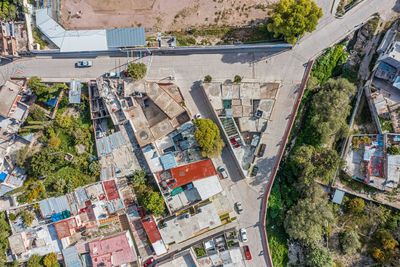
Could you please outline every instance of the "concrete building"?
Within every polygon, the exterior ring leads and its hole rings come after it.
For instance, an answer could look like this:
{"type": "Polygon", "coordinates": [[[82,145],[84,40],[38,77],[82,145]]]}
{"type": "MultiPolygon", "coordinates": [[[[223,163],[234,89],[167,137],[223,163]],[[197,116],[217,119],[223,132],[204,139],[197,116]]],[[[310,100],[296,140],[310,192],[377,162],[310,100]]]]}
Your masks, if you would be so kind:
{"type": "Polygon", "coordinates": [[[134,245],[131,237],[129,232],[124,232],[114,236],[90,242],[89,243],[90,256],[92,260],[93,267],[107,267],[127,265],[127,264],[137,262],[137,257],[134,250],[134,245]]]}
{"type": "Polygon", "coordinates": [[[226,142],[235,156],[236,162],[242,172],[241,174],[244,178],[249,175],[254,161],[254,156],[258,147],[263,134],[267,128],[268,122],[274,107],[275,101],[280,85],[279,83],[266,83],[252,82],[230,83],[210,82],[212,83],[203,83],[203,91],[209,102],[208,102],[214,113],[215,119],[218,120],[226,142]]]}
{"type": "Polygon", "coordinates": [[[13,22],[10,22],[0,21],[0,56],[12,57],[18,55],[17,50],[17,42],[15,30],[15,26],[13,22]]]}

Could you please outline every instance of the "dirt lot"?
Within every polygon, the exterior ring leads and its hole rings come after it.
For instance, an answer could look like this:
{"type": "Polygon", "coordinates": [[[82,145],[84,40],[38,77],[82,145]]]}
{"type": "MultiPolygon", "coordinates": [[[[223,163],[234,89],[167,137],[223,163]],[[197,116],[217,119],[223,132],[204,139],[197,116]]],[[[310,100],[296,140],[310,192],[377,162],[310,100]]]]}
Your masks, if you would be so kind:
{"type": "Polygon", "coordinates": [[[267,6],[278,0],[63,0],[61,3],[61,22],[67,29],[86,29],[143,26],[148,33],[185,30],[189,27],[195,27],[213,25],[220,25],[241,26],[250,24],[253,21],[264,20],[268,15],[268,10],[267,6]]]}

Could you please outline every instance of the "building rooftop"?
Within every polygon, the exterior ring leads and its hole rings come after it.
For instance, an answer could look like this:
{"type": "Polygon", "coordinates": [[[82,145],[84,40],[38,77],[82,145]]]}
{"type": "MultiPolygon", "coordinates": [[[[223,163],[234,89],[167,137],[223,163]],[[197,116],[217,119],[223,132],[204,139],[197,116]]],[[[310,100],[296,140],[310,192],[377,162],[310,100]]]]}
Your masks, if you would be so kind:
{"type": "Polygon", "coordinates": [[[67,210],[71,210],[66,195],[58,197],[53,197],[46,199],[40,201],[39,204],[42,216],[45,218],[51,217],[53,214],[60,213],[67,210]]]}
{"type": "Polygon", "coordinates": [[[199,161],[178,167],[170,169],[170,173],[172,177],[177,181],[172,188],[176,188],[187,184],[194,181],[208,177],[217,175],[214,165],[210,159],[199,161]]]}
{"type": "Polygon", "coordinates": [[[21,89],[21,87],[17,84],[11,81],[6,81],[4,85],[1,86],[0,91],[0,116],[2,116],[6,118],[10,116],[10,114],[14,112],[17,107],[17,103],[18,99],[17,98],[21,89]]]}
{"type": "Polygon", "coordinates": [[[164,220],[163,225],[159,230],[161,234],[163,241],[167,244],[180,243],[205,231],[212,229],[221,225],[222,224],[216,209],[212,203],[202,206],[198,209],[198,213],[192,215],[185,213],[176,217],[164,220]]]}
{"type": "Polygon", "coordinates": [[[107,197],[108,200],[114,200],[120,198],[118,190],[116,184],[114,180],[109,180],[107,181],[103,181],[103,184],[107,197]]]}
{"type": "Polygon", "coordinates": [[[89,243],[90,257],[91,255],[93,266],[96,267],[104,267],[119,266],[125,264],[131,263],[136,261],[137,259],[134,251],[133,242],[130,236],[129,232],[124,232],[117,235],[99,240],[93,241],[89,243]]]}
{"type": "Polygon", "coordinates": [[[78,252],[75,246],[71,246],[66,248],[62,251],[64,262],[66,267],[81,267],[83,266],[78,252]]]}
{"type": "Polygon", "coordinates": [[[69,90],[69,103],[72,104],[79,104],[81,101],[81,91],[82,85],[80,81],[72,80],[71,79],[69,90]]]}
{"type": "Polygon", "coordinates": [[[153,217],[149,216],[141,220],[143,227],[150,242],[156,254],[156,255],[160,255],[164,254],[168,251],[167,250],[163,241],[161,237],[161,235],[153,218],[153,217]]]}

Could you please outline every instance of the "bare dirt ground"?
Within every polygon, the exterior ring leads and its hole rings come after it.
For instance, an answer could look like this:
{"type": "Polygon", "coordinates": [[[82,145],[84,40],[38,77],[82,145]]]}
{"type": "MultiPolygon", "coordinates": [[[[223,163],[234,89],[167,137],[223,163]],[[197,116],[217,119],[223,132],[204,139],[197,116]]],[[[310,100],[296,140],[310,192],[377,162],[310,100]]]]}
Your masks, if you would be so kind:
{"type": "Polygon", "coordinates": [[[197,27],[213,25],[219,25],[242,26],[250,24],[252,22],[264,20],[268,17],[268,6],[272,3],[277,2],[277,0],[63,0],[61,3],[61,22],[66,29],[90,29],[141,26],[149,33],[184,30],[190,27],[197,27]]]}

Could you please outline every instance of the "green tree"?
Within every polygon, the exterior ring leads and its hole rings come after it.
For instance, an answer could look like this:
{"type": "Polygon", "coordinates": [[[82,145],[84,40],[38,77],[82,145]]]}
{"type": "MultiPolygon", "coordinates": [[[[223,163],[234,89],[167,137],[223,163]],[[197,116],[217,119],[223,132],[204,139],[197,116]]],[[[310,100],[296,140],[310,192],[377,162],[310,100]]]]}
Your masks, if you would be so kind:
{"type": "Polygon", "coordinates": [[[162,215],[165,213],[165,207],[163,198],[160,193],[153,191],[151,191],[143,196],[142,201],[141,201],[145,209],[153,214],[157,216],[162,215]]]}
{"type": "Polygon", "coordinates": [[[352,230],[347,230],[340,234],[339,239],[342,250],[345,254],[355,254],[361,247],[361,243],[359,239],[359,236],[357,232],[352,230]]]}
{"type": "Polygon", "coordinates": [[[224,142],[221,138],[219,129],[217,125],[213,121],[209,119],[205,119],[204,118],[193,120],[196,127],[195,138],[201,149],[202,155],[206,157],[215,157],[220,155],[224,146],[224,142]]]}
{"type": "Polygon", "coordinates": [[[322,247],[316,246],[312,246],[307,254],[306,259],[306,265],[310,267],[333,267],[334,263],[332,258],[328,250],[322,247]]]}
{"type": "Polygon", "coordinates": [[[33,254],[29,259],[27,263],[27,267],[42,267],[41,260],[42,262],[42,258],[41,256],[37,254],[33,254]]]}
{"type": "Polygon", "coordinates": [[[54,136],[50,138],[48,142],[48,145],[52,148],[56,149],[59,148],[60,144],[61,146],[61,141],[59,137],[55,136],[54,136]]]}
{"type": "Polygon", "coordinates": [[[53,252],[46,255],[43,260],[43,265],[46,267],[58,267],[60,266],[57,259],[57,255],[53,252]]]}
{"type": "Polygon", "coordinates": [[[210,83],[212,81],[212,77],[210,75],[206,75],[204,78],[204,82],[206,83],[210,83]]]}
{"type": "Polygon", "coordinates": [[[11,232],[11,230],[7,220],[5,212],[0,212],[0,266],[5,266],[6,264],[6,252],[9,247],[8,238],[10,236],[11,232]]]}
{"type": "Polygon", "coordinates": [[[346,50],[346,46],[342,45],[337,45],[330,48],[320,57],[316,60],[313,66],[311,78],[315,79],[317,80],[312,82],[319,84],[323,84],[330,78],[331,78],[338,68],[338,67],[342,67],[343,64],[347,61],[349,54],[346,50]]]}
{"type": "Polygon", "coordinates": [[[134,80],[138,80],[143,79],[146,74],[147,70],[147,68],[145,64],[143,63],[129,63],[127,70],[129,74],[134,80]]]}
{"type": "Polygon", "coordinates": [[[329,81],[322,85],[320,91],[313,96],[309,114],[307,118],[306,128],[304,130],[302,139],[308,144],[316,146],[321,146],[337,140],[347,133],[348,127],[346,119],[350,113],[351,108],[350,101],[355,92],[355,86],[345,79],[339,79],[335,80],[331,79],[329,81]]]}
{"type": "Polygon", "coordinates": [[[387,153],[391,155],[400,155],[400,146],[398,145],[392,145],[387,148],[387,153]]]}
{"type": "Polygon", "coordinates": [[[240,83],[242,81],[242,77],[239,75],[235,75],[234,78],[234,83],[240,83]]]}
{"type": "Polygon", "coordinates": [[[296,43],[297,39],[307,32],[311,32],[315,30],[319,20],[323,14],[322,9],[318,7],[316,3],[312,0],[280,0],[280,2],[273,5],[272,8],[272,13],[271,22],[267,26],[269,31],[274,33],[274,38],[283,35],[286,41],[292,44],[296,43]]]}
{"type": "Polygon", "coordinates": [[[141,185],[145,185],[146,183],[146,172],[143,170],[136,170],[133,175],[131,180],[134,185],[136,186],[141,185]]]}
{"type": "Polygon", "coordinates": [[[353,213],[360,213],[364,211],[365,207],[365,201],[362,199],[357,197],[352,199],[346,205],[348,210],[353,213]]]}
{"type": "Polygon", "coordinates": [[[318,185],[313,185],[309,190],[311,191],[307,197],[298,201],[296,205],[291,208],[287,213],[285,221],[285,229],[289,236],[310,245],[319,243],[328,225],[334,223],[335,219],[332,209],[323,191],[318,185]]]}
{"type": "Polygon", "coordinates": [[[25,226],[27,227],[31,226],[34,219],[34,216],[32,212],[25,210],[24,210],[20,212],[19,215],[21,218],[25,226]]]}

